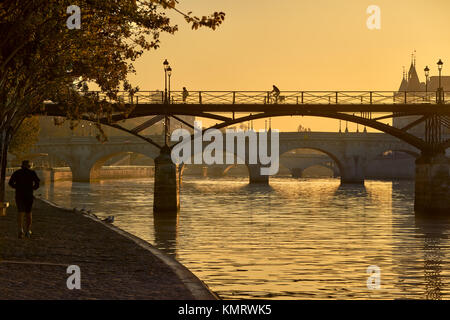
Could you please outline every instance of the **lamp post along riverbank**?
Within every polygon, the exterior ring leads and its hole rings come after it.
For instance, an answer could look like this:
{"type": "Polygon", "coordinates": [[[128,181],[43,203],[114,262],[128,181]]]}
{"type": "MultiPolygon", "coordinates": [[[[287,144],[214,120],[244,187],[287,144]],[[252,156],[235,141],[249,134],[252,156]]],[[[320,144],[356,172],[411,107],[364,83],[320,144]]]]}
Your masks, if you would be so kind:
{"type": "MultiPolygon", "coordinates": [[[[174,163],[171,158],[171,149],[168,144],[170,133],[170,117],[165,113],[164,122],[164,145],[160,151],[160,155],[155,160],[154,196],[153,206],[154,214],[166,213],[168,214],[178,212],[180,208],[180,184],[178,165],[174,163]]],[[[172,72],[172,70],[167,59],[163,62],[165,77],[164,104],[166,108],[170,103],[170,83],[172,72]]]]}

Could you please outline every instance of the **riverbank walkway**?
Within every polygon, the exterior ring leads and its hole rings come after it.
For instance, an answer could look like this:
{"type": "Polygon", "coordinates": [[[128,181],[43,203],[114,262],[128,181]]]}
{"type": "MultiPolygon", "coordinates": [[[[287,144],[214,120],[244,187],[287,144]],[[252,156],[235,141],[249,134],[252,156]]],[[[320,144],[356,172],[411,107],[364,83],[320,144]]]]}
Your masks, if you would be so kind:
{"type": "MultiPolygon", "coordinates": [[[[207,289],[198,289],[201,282],[190,274],[190,282],[194,282],[194,290],[179,276],[180,270],[176,271],[166,263],[131,239],[113,230],[107,226],[79,213],[53,207],[42,201],[36,199],[33,211],[33,238],[18,239],[16,229],[17,211],[15,207],[8,208],[7,217],[0,217],[0,300],[5,299],[128,299],[185,300],[214,298],[207,289]],[[67,274],[67,268],[72,265],[80,266],[81,277],[81,290],[68,290],[66,281],[73,273],[67,274]]],[[[189,272],[185,269],[180,272],[189,278],[189,272]]]]}

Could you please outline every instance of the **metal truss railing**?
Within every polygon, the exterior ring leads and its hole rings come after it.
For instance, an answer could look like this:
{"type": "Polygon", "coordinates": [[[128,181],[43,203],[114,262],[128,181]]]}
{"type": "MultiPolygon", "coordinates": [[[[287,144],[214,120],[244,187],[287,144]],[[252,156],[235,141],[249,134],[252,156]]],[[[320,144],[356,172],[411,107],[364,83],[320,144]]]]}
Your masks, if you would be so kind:
{"type": "MultiPolygon", "coordinates": [[[[225,105],[242,104],[286,104],[290,105],[303,104],[315,104],[320,105],[335,104],[428,104],[447,103],[450,99],[450,91],[442,92],[439,98],[439,92],[427,92],[423,91],[411,92],[385,91],[282,91],[278,96],[268,91],[190,91],[188,96],[184,95],[182,91],[172,91],[167,97],[167,102],[173,104],[221,104],[225,105]]],[[[99,92],[89,92],[84,94],[95,96],[100,100],[105,100],[111,102],[118,102],[136,104],[164,104],[166,101],[164,91],[140,91],[133,94],[126,92],[119,92],[116,99],[109,98],[105,93],[99,92]]]]}

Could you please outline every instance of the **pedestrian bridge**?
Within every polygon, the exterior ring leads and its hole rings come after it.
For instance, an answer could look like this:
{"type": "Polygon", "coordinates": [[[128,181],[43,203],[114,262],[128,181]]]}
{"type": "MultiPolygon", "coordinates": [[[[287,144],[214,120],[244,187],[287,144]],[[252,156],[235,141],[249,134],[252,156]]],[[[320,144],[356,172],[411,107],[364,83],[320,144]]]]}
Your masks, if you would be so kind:
{"type": "MultiPolygon", "coordinates": [[[[61,96],[62,101],[48,101],[35,114],[66,117],[76,109],[83,114],[82,119],[113,127],[140,138],[150,145],[135,151],[146,154],[145,148],[156,147],[165,164],[156,163],[155,184],[162,186],[155,188],[155,199],[159,199],[154,211],[168,211],[179,208],[179,196],[175,169],[170,167],[170,150],[161,139],[140,135],[142,131],[164,118],[166,123],[172,118],[184,122],[177,116],[184,115],[212,119],[218,122],[210,128],[222,129],[244,122],[266,118],[288,116],[303,116],[324,117],[361,124],[387,134],[366,134],[360,137],[343,134],[339,139],[337,134],[321,133],[286,133],[281,136],[280,154],[296,148],[310,148],[322,151],[331,157],[338,165],[342,183],[362,183],[364,179],[364,168],[367,164],[367,159],[388,150],[399,150],[420,156],[416,162],[415,208],[421,211],[450,212],[450,158],[445,154],[450,145],[449,133],[450,125],[450,92],[440,89],[435,92],[361,91],[283,91],[276,95],[266,91],[191,91],[187,97],[180,92],[143,91],[108,94],[97,92],[69,92],[66,98],[61,96]],[[121,126],[121,120],[154,116],[132,129],[121,126]],[[386,120],[400,117],[409,121],[401,129],[387,124],[386,120]],[[112,114],[99,115],[96,109],[112,110],[112,114]],[[419,125],[423,125],[424,131],[421,135],[414,134],[419,125]]],[[[79,146],[70,151],[60,153],[72,167],[74,180],[90,181],[98,166],[114,152],[120,152],[121,146],[102,146],[105,150],[91,154],[87,148],[79,146]]],[[[260,165],[248,165],[251,182],[267,182],[269,178],[258,176],[260,165]]]]}

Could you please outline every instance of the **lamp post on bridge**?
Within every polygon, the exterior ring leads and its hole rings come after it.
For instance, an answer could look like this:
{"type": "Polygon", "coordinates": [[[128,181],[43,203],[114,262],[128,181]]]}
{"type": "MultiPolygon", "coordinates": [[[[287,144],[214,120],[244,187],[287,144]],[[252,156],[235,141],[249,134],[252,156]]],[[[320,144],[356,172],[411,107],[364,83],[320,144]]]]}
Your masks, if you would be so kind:
{"type": "MultiPolygon", "coordinates": [[[[166,58],[163,63],[165,75],[165,84],[164,101],[164,105],[165,105],[169,104],[168,93],[168,76],[169,78],[169,87],[170,85],[170,78],[172,70],[166,58]]],[[[168,146],[169,125],[169,118],[166,113],[164,119],[164,140],[165,146],[168,146]]]]}
{"type": "Polygon", "coordinates": [[[172,68],[169,66],[167,70],[168,80],[168,104],[172,103],[171,102],[171,82],[172,68]]]}
{"type": "Polygon", "coordinates": [[[438,97],[438,104],[442,104],[444,100],[443,97],[443,90],[441,81],[441,77],[443,66],[444,63],[443,63],[441,59],[439,59],[438,64],[437,62],[439,73],[439,80],[438,97]]]}
{"type": "Polygon", "coordinates": [[[163,108],[164,110],[164,141],[165,145],[161,148],[159,156],[155,158],[154,189],[154,195],[153,208],[154,214],[162,214],[171,216],[174,215],[176,216],[180,208],[180,196],[179,187],[180,181],[179,176],[180,174],[178,164],[174,163],[171,158],[171,151],[168,145],[170,126],[169,108],[170,100],[170,79],[172,72],[172,70],[167,59],[163,63],[165,75],[165,87],[163,108]],[[169,86],[169,94],[168,91],[168,84],[169,86]]]}
{"type": "Polygon", "coordinates": [[[167,78],[167,74],[169,67],[169,63],[166,58],[165,61],[163,63],[165,75],[165,85],[164,100],[164,104],[167,104],[168,100],[167,99],[167,93],[168,95],[167,88],[167,82],[168,84],[167,78]]]}
{"type": "Polygon", "coordinates": [[[426,83],[425,81],[426,88],[425,88],[426,93],[425,100],[428,101],[428,93],[427,95],[428,89],[428,82],[430,69],[429,69],[427,65],[424,70],[426,78],[426,83]]]}

